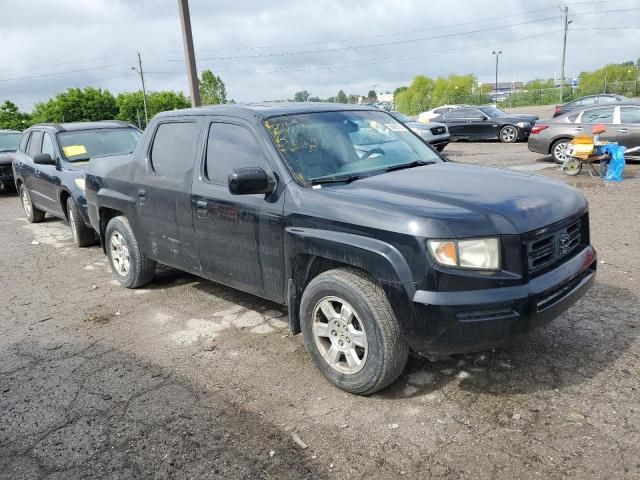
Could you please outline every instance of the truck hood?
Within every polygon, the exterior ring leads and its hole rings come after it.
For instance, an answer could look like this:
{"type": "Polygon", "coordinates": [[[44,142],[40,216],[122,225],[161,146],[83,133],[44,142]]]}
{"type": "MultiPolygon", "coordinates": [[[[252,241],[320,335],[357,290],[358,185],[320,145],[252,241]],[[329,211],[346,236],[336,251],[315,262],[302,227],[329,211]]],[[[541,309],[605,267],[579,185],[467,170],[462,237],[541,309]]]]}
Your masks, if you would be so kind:
{"type": "Polygon", "coordinates": [[[397,218],[423,220],[422,232],[434,232],[425,222],[437,222],[440,226],[445,225],[454,236],[461,237],[500,234],[520,234],[532,231],[565,219],[586,209],[587,201],[579,191],[562,182],[537,175],[489,167],[466,165],[447,162],[391,172],[359,180],[347,185],[338,185],[324,188],[326,195],[330,192],[351,197],[350,202],[356,203],[363,202],[370,206],[380,205],[386,212],[393,210],[397,218]]]}

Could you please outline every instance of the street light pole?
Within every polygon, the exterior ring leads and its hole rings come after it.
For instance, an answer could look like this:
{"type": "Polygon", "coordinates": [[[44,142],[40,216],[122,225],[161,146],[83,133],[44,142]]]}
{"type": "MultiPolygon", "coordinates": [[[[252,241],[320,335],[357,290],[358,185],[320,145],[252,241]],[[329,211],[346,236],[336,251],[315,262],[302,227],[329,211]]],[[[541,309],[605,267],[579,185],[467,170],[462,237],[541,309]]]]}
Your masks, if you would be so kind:
{"type": "Polygon", "coordinates": [[[179,11],[183,37],[183,41],[189,84],[192,106],[195,107],[200,106],[200,95],[198,81],[192,34],[188,1],[189,0],[178,0],[179,11]]]}
{"type": "Polygon", "coordinates": [[[130,67],[138,73],[141,79],[143,97],[143,101],[145,118],[145,128],[148,123],[148,116],[146,98],[146,90],[142,65],[141,56],[139,51],[138,54],[138,68],[134,67],[130,67]]]}
{"type": "Polygon", "coordinates": [[[562,59],[561,63],[560,94],[560,103],[563,103],[563,99],[565,76],[565,67],[566,53],[567,33],[569,24],[571,24],[571,20],[568,19],[568,6],[565,5],[564,10],[564,19],[563,38],[562,59]]]}
{"type": "Polygon", "coordinates": [[[495,90],[494,88],[495,94],[495,101],[497,104],[498,92],[498,78],[499,60],[499,56],[503,53],[500,49],[500,51],[493,51],[492,54],[495,55],[496,60],[495,73],[495,90]]]}

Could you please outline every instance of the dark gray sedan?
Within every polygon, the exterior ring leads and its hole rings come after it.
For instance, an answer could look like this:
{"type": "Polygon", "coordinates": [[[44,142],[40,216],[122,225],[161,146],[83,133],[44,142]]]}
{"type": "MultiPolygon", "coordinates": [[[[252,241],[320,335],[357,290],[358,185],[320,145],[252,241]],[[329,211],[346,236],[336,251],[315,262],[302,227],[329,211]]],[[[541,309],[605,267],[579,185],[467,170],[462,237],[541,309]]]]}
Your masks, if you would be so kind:
{"type": "Polygon", "coordinates": [[[530,151],[538,153],[551,155],[556,163],[563,163],[567,157],[567,146],[574,137],[580,135],[592,135],[592,129],[595,124],[602,124],[607,130],[599,136],[601,140],[616,142],[628,148],[640,146],[640,102],[618,102],[617,103],[575,110],[552,119],[540,120],[533,128],[528,140],[528,147],[530,151]]]}
{"type": "Polygon", "coordinates": [[[415,121],[400,112],[392,111],[389,113],[397,120],[402,123],[439,151],[441,152],[449,143],[451,139],[447,125],[443,124],[443,123],[431,122],[427,124],[419,121],[415,121]]]}

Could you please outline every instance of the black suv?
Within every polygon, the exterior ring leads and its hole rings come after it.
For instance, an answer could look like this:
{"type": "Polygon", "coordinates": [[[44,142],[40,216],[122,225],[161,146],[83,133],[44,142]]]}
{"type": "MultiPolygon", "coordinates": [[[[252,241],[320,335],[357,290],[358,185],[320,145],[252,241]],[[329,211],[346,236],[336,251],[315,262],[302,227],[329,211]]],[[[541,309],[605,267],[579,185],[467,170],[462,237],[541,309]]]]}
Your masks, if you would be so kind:
{"type": "Polygon", "coordinates": [[[25,131],[13,160],[13,166],[15,181],[27,219],[33,223],[43,221],[46,212],[68,221],[76,244],[81,247],[89,246],[95,243],[95,233],[91,226],[86,210],[84,170],[90,159],[103,158],[107,161],[110,156],[120,154],[130,154],[134,149],[141,135],[138,129],[126,123],[117,121],[103,121],[56,124],[37,124],[25,131]]]}
{"type": "Polygon", "coordinates": [[[565,183],[536,175],[446,162],[418,136],[387,113],[362,107],[314,104],[260,104],[211,107],[165,112],[153,118],[133,155],[88,165],[86,176],[90,220],[98,233],[116,279],[125,287],[136,288],[152,281],[156,263],[169,265],[288,306],[291,331],[303,334],[305,346],[316,365],[331,382],[348,391],[364,395],[386,387],[402,373],[410,350],[427,354],[447,354],[480,350],[500,345],[558,316],[583,295],[595,280],[596,253],[590,245],[587,203],[583,195],[565,183]]]}
{"type": "Polygon", "coordinates": [[[13,154],[18,148],[22,134],[20,131],[0,129],[0,189],[12,188],[15,187],[12,168],[12,162],[13,154]]]}

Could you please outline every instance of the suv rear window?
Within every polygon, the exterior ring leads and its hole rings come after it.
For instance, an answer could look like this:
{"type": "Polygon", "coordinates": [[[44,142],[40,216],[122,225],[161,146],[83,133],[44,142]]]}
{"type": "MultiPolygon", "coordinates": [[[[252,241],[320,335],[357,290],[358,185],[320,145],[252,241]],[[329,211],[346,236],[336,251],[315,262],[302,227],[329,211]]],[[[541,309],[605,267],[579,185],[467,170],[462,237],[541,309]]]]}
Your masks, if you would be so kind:
{"type": "Polygon", "coordinates": [[[141,135],[137,129],[133,128],[104,128],[102,129],[92,129],[63,132],[57,135],[63,154],[68,161],[86,161],[92,158],[131,153],[135,148],[141,135]]]}

